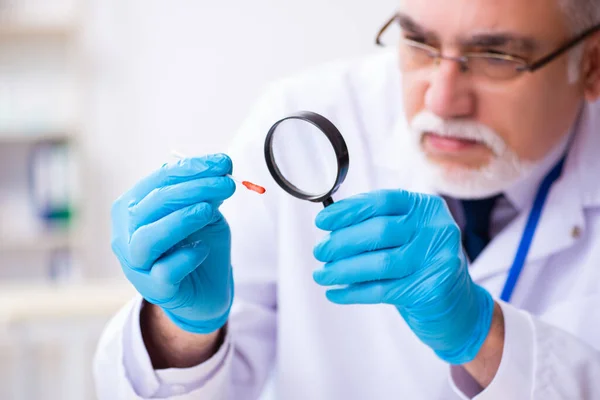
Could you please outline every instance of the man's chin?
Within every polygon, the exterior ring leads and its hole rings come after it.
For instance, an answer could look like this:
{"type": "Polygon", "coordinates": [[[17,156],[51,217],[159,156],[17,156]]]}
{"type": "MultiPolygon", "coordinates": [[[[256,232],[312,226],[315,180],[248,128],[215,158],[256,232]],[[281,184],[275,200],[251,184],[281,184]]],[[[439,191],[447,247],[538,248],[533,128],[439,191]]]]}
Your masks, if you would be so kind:
{"type": "Polygon", "coordinates": [[[494,196],[503,192],[515,182],[519,177],[515,175],[499,176],[492,173],[484,167],[474,168],[458,163],[428,163],[428,173],[433,189],[441,195],[459,199],[479,199],[494,196]]]}
{"type": "Polygon", "coordinates": [[[513,152],[506,151],[498,155],[478,152],[464,153],[454,155],[442,154],[433,154],[427,151],[415,141],[411,143],[414,148],[415,161],[426,176],[431,189],[441,195],[459,199],[479,199],[493,196],[504,192],[518,182],[531,174],[536,164],[521,161],[513,152]]]}
{"type": "Polygon", "coordinates": [[[473,200],[491,197],[500,194],[505,190],[505,186],[489,185],[484,184],[477,180],[457,180],[442,178],[433,181],[434,190],[441,195],[463,200],[471,199],[473,200]]]}

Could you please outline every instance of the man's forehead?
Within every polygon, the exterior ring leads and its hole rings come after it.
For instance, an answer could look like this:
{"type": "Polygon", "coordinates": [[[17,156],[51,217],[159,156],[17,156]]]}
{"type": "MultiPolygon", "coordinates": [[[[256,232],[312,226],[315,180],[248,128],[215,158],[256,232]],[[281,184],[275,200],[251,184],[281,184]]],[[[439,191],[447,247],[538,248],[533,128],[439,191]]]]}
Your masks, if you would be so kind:
{"type": "MultiPolygon", "coordinates": [[[[477,36],[495,34],[513,37],[518,40],[529,38],[543,39],[547,35],[554,36],[557,32],[561,34],[566,28],[565,18],[558,5],[558,0],[410,0],[401,0],[399,10],[403,16],[404,26],[409,25],[435,35],[445,40],[460,40],[477,36]]],[[[532,43],[522,42],[525,47],[532,43]]]]}
{"type": "MultiPolygon", "coordinates": [[[[525,52],[533,52],[539,47],[539,43],[532,37],[511,31],[498,29],[482,29],[477,29],[462,33],[452,40],[456,43],[466,47],[504,47],[525,52]]],[[[400,12],[399,15],[399,21],[402,28],[405,32],[431,39],[434,41],[443,41],[436,31],[422,25],[414,20],[410,15],[400,12]]]]}

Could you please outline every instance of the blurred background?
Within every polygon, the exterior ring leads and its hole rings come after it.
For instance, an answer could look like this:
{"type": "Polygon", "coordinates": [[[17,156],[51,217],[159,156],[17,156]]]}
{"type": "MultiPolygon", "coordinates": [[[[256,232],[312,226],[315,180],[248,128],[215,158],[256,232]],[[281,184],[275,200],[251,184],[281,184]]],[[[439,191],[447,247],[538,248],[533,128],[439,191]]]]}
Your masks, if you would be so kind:
{"type": "Polygon", "coordinates": [[[196,155],[226,150],[227,143],[260,91],[270,81],[328,61],[359,56],[377,51],[373,43],[378,28],[395,10],[396,0],[368,2],[333,0],[280,1],[272,0],[215,2],[180,0],[0,0],[0,399],[94,399],[91,363],[97,340],[106,321],[133,295],[110,249],[110,206],[115,199],[143,176],[168,161],[170,148],[196,155]]]}

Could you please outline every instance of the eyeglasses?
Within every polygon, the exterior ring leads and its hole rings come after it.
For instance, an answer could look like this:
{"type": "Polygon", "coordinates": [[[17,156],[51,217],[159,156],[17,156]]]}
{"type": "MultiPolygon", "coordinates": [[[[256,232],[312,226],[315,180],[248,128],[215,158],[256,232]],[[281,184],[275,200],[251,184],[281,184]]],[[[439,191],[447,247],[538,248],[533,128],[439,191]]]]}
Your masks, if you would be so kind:
{"type": "MultiPolygon", "coordinates": [[[[505,80],[514,78],[524,72],[534,72],[548,64],[596,32],[600,31],[600,24],[583,32],[567,42],[554,51],[534,62],[527,62],[524,58],[490,52],[474,52],[466,53],[459,57],[444,56],[439,49],[421,42],[403,37],[399,32],[396,38],[400,36],[400,46],[402,66],[405,70],[413,70],[439,64],[443,60],[450,60],[459,63],[462,72],[470,72],[474,75],[483,76],[496,80],[505,80]]],[[[396,13],[380,30],[376,39],[376,44],[380,46],[386,46],[383,37],[390,27],[397,22],[400,26],[400,15],[396,13]]]]}

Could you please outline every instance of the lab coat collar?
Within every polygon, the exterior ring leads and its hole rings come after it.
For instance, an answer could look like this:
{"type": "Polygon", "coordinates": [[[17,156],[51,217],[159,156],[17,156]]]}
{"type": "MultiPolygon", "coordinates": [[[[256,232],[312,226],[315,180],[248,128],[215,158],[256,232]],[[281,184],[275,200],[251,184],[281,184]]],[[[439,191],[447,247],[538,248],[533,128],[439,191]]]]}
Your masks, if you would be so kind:
{"type": "Polygon", "coordinates": [[[600,100],[586,105],[583,110],[579,129],[581,133],[580,140],[574,143],[573,156],[572,165],[579,179],[578,188],[583,208],[592,208],[600,206],[600,159],[599,155],[600,147],[600,100]]]}
{"type": "Polygon", "coordinates": [[[513,207],[520,213],[528,210],[530,206],[533,202],[537,193],[537,190],[545,177],[562,158],[566,153],[571,140],[576,130],[571,128],[571,132],[543,159],[525,179],[522,179],[504,191],[504,195],[513,207]]]}

